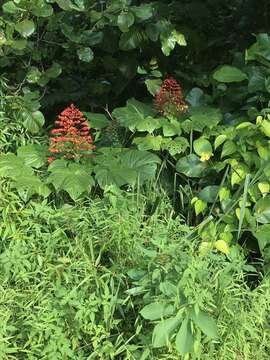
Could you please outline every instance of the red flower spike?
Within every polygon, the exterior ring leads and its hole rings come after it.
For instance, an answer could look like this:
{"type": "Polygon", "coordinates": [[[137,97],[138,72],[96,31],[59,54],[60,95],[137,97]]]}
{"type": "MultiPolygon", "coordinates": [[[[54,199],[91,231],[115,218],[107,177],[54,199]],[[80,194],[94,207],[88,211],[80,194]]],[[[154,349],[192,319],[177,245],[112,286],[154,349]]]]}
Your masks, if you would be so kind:
{"type": "MultiPolygon", "coordinates": [[[[92,138],[90,134],[90,128],[82,112],[78,109],[72,104],[68,107],[60,114],[55,122],[55,128],[51,132],[49,151],[50,153],[55,154],[57,153],[60,158],[62,157],[71,159],[78,158],[85,156],[92,152],[95,148],[92,138]]],[[[51,155],[48,159],[48,163],[53,161],[57,158],[51,155]]]]}
{"type": "Polygon", "coordinates": [[[188,107],[184,100],[181,86],[179,84],[174,78],[169,78],[164,80],[161,86],[159,91],[155,97],[155,106],[159,112],[166,115],[170,114],[179,113],[185,112],[188,108],[188,107]]]}

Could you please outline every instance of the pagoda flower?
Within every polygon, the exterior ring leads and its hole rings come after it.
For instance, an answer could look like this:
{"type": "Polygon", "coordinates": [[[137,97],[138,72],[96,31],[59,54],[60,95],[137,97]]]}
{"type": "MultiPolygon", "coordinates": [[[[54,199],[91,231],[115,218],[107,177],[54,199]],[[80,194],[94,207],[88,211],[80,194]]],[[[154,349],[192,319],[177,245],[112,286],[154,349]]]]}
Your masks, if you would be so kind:
{"type": "Polygon", "coordinates": [[[83,114],[83,113],[72,104],[59,114],[55,123],[55,128],[51,132],[49,151],[52,155],[48,158],[48,162],[52,162],[58,158],[72,159],[79,158],[86,156],[92,153],[95,148],[92,138],[90,134],[90,127],[83,114]]]}

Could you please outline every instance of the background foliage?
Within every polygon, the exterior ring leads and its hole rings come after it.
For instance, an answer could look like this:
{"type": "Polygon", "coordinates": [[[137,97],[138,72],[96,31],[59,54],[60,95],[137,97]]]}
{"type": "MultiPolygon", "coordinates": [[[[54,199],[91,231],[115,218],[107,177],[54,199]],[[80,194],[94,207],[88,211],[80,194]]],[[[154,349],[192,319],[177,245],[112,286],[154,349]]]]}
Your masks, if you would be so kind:
{"type": "Polygon", "coordinates": [[[165,359],[269,359],[269,315],[270,146],[270,47],[269,26],[270,7],[267,0],[230,0],[225,3],[218,0],[145,1],[127,0],[0,0],[0,206],[1,214],[0,237],[0,275],[1,283],[0,308],[0,357],[4,359],[124,359],[128,360],[165,359]],[[59,159],[48,164],[49,134],[57,115],[72,102],[81,109],[89,123],[96,148],[92,156],[75,160],[59,159]],[[163,80],[172,76],[182,85],[181,95],[188,111],[164,113],[154,104],[163,80]]]}

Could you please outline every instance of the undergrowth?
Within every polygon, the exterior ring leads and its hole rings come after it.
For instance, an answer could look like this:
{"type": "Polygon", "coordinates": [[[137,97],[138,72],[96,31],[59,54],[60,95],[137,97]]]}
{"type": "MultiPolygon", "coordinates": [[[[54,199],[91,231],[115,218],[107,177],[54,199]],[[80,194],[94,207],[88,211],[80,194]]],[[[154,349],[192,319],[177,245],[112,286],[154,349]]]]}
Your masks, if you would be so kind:
{"type": "Polygon", "coordinates": [[[162,199],[154,214],[145,217],[146,201],[142,194],[117,194],[109,188],[103,200],[97,199],[78,202],[76,206],[64,205],[57,208],[51,204],[32,200],[25,203],[6,187],[2,185],[1,208],[0,278],[1,282],[0,301],[0,359],[105,359],[180,359],[174,345],[175,337],[173,333],[168,337],[167,346],[153,348],[151,339],[156,320],[148,321],[142,309],[152,301],[164,303],[179,309],[172,294],[168,298],[166,282],[181,289],[189,307],[196,306],[212,315],[217,323],[218,337],[212,340],[199,329],[193,328],[195,353],[184,359],[269,359],[270,350],[269,311],[270,307],[269,282],[267,278],[253,291],[248,287],[243,274],[253,270],[245,262],[240,250],[233,252],[227,260],[224,254],[212,252],[203,257],[198,252],[199,243],[193,235],[194,230],[184,225],[179,217],[173,218],[173,212],[166,198],[162,199]]]}

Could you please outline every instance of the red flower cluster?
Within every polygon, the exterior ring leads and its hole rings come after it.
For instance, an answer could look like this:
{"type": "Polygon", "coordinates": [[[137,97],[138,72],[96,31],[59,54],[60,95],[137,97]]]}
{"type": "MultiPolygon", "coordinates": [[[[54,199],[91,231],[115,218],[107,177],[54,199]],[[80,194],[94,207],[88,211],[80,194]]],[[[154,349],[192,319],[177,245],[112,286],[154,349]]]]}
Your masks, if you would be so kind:
{"type": "Polygon", "coordinates": [[[95,149],[92,138],[90,134],[90,128],[82,112],[78,109],[72,104],[67,108],[60,114],[55,122],[55,128],[51,131],[52,137],[50,137],[50,141],[49,152],[56,156],[48,157],[48,162],[52,162],[57,158],[56,154],[67,159],[78,158],[86,155],[90,152],[95,149]]]}
{"type": "Polygon", "coordinates": [[[169,114],[173,113],[185,112],[188,107],[184,100],[182,91],[181,87],[178,83],[174,78],[169,78],[164,80],[159,91],[155,97],[155,105],[158,111],[163,114],[169,114]]]}

